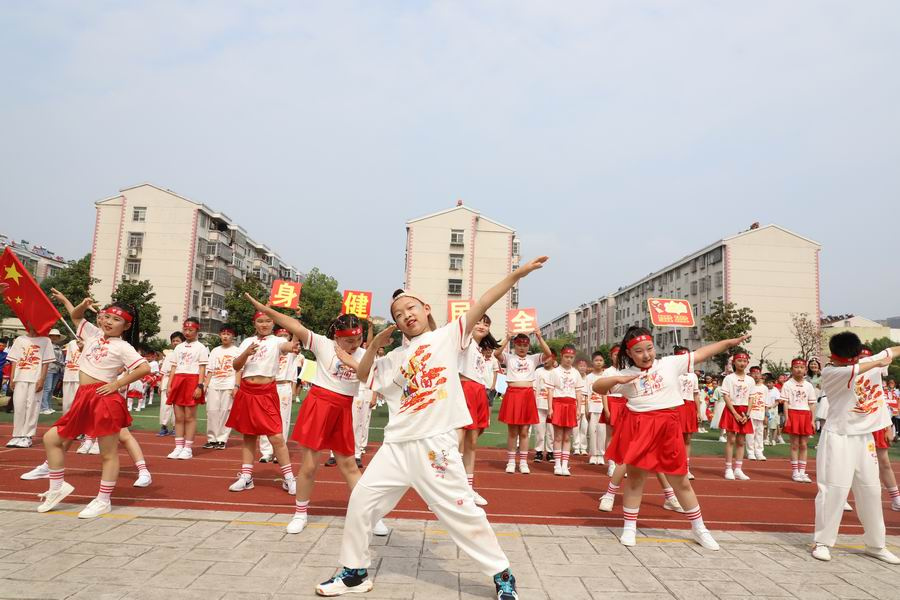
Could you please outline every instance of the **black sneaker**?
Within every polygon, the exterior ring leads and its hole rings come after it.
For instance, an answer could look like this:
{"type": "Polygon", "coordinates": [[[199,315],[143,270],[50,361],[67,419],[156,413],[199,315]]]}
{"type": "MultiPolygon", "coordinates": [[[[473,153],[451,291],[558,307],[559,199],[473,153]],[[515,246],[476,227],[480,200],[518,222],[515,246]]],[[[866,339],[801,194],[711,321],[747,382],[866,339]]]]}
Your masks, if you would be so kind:
{"type": "Polygon", "coordinates": [[[372,581],[367,578],[367,569],[353,569],[343,568],[340,572],[330,579],[320,584],[316,588],[316,593],[321,596],[336,596],[348,593],[362,593],[370,591],[373,586],[372,581]]]}
{"type": "Polygon", "coordinates": [[[336,460],[334,456],[332,456],[325,462],[325,466],[328,467],[335,466],[336,464],[336,460]]]}
{"type": "Polygon", "coordinates": [[[538,463],[543,461],[543,452],[541,451],[536,451],[533,461],[534,462],[538,463]]]}
{"type": "Polygon", "coordinates": [[[217,448],[218,444],[217,442],[213,441],[209,441],[201,447],[204,449],[213,449],[217,448]]]}
{"type": "Polygon", "coordinates": [[[226,443],[224,442],[218,442],[216,445],[216,449],[220,450],[224,450],[226,447],[226,443]]]}
{"type": "Polygon", "coordinates": [[[548,462],[556,460],[555,459],[554,454],[552,451],[548,451],[546,455],[546,459],[548,462]]]}
{"type": "Polygon", "coordinates": [[[356,466],[360,469],[364,468],[363,467],[362,459],[360,458],[356,458],[356,466]]]}
{"type": "Polygon", "coordinates": [[[494,576],[494,581],[497,593],[497,600],[518,600],[518,596],[516,590],[515,579],[508,568],[494,576]]]}
{"type": "Polygon", "coordinates": [[[268,455],[264,455],[260,457],[258,462],[262,463],[266,463],[273,462],[274,460],[274,456],[268,455]]]}

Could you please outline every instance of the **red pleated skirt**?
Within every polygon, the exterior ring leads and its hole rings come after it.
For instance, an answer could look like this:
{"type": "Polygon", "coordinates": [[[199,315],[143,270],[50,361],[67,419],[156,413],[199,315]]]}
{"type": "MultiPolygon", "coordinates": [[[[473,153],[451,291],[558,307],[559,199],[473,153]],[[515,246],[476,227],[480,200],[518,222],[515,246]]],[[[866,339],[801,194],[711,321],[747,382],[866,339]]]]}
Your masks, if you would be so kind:
{"type": "Polygon", "coordinates": [[[577,426],[577,413],[576,398],[554,397],[552,401],[553,411],[550,421],[554,427],[569,428],[573,428],[577,426]]]}
{"type": "Polygon", "coordinates": [[[876,448],[881,449],[890,449],[890,444],[887,437],[887,428],[874,431],[872,435],[873,435],[875,443],[876,448]]]}
{"type": "Polygon", "coordinates": [[[464,427],[464,429],[473,430],[487,429],[490,424],[490,411],[486,389],[484,385],[474,381],[461,379],[461,383],[469,412],[472,420],[471,424],[464,427]]]}
{"type": "Polygon", "coordinates": [[[175,374],[169,384],[166,403],[169,405],[186,406],[187,407],[205,404],[205,390],[202,391],[200,397],[195,399],[193,395],[199,383],[199,374],[183,374],[175,374]]]}
{"type": "Polygon", "coordinates": [[[620,396],[607,396],[607,404],[609,415],[608,421],[607,419],[601,415],[601,422],[605,423],[614,429],[621,418],[622,413],[626,410],[627,399],[620,396]]]}
{"type": "Polygon", "coordinates": [[[234,396],[233,405],[227,421],[226,426],[246,435],[273,435],[282,433],[282,422],[280,410],[280,403],[275,383],[258,384],[242,380],[234,396]]]}
{"type": "Polygon", "coordinates": [[[536,398],[533,387],[515,387],[509,386],[503,397],[499,415],[499,420],[504,423],[510,425],[530,425],[537,424],[539,421],[536,402],[536,398]]]}
{"type": "Polygon", "coordinates": [[[810,411],[798,410],[792,410],[785,407],[785,413],[787,421],[783,430],[784,434],[803,436],[812,436],[814,433],[810,411]]]}
{"type": "MultiPolygon", "coordinates": [[[[741,424],[736,420],[731,412],[726,405],[720,420],[720,428],[725,431],[740,434],[753,434],[753,429],[752,423],[749,418],[745,423],[741,424]]],[[[735,411],[742,415],[747,414],[749,410],[749,406],[734,406],[735,411]]]]}
{"type": "Polygon", "coordinates": [[[302,403],[291,438],[303,446],[312,450],[319,451],[327,449],[344,456],[353,456],[355,451],[355,440],[353,431],[352,412],[353,397],[338,393],[313,385],[302,403]]]}
{"type": "Polygon", "coordinates": [[[99,395],[96,390],[106,384],[100,383],[79,386],[69,410],[54,424],[60,437],[68,439],[73,439],[83,434],[89,437],[101,437],[116,434],[123,428],[131,425],[132,419],[127,410],[126,402],[123,396],[118,393],[99,395]]]}
{"type": "Polygon", "coordinates": [[[611,442],[605,456],[619,464],[631,465],[649,471],[670,474],[683,475],[687,473],[687,457],[682,435],[680,407],[644,412],[634,412],[626,408],[622,413],[611,442]]]}
{"type": "Polygon", "coordinates": [[[681,408],[682,426],[682,430],[685,434],[698,432],[698,413],[696,403],[692,400],[685,400],[681,408]]]}

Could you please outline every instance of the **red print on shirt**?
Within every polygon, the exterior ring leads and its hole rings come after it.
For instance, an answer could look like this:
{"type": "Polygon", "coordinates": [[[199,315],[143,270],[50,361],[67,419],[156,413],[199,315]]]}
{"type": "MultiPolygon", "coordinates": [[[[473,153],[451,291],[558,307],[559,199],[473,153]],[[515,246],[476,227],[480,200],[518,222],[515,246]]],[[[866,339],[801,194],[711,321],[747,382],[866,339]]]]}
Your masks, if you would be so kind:
{"type": "Polygon", "coordinates": [[[657,372],[641,374],[634,383],[639,396],[649,396],[662,390],[663,386],[663,379],[657,372]]]}
{"type": "Polygon", "coordinates": [[[25,350],[21,359],[16,362],[16,368],[20,370],[26,370],[40,366],[41,362],[41,357],[40,346],[31,344],[25,350]]]}
{"type": "Polygon", "coordinates": [[[864,376],[860,376],[856,379],[855,386],[855,390],[857,401],[852,411],[861,414],[871,414],[877,411],[880,407],[883,401],[883,391],[881,386],[874,383],[864,376]]]}
{"type": "Polygon", "coordinates": [[[89,360],[95,364],[99,364],[107,357],[109,352],[108,347],[108,340],[102,338],[98,343],[91,348],[89,354],[88,353],[89,360]]]}
{"type": "Polygon", "coordinates": [[[414,413],[422,410],[434,402],[447,397],[447,392],[443,385],[447,382],[447,378],[442,374],[446,369],[442,367],[429,368],[428,361],[434,356],[428,351],[430,344],[423,344],[417,348],[413,356],[409,358],[407,365],[401,367],[401,372],[406,382],[403,396],[398,413],[410,412],[414,413]]]}

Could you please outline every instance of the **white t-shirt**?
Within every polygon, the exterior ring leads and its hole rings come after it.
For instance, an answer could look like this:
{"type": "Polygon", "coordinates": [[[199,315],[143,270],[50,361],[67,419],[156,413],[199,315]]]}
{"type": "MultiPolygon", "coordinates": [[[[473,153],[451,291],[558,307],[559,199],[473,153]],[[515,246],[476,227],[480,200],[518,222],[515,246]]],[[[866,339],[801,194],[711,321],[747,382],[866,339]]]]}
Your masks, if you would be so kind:
{"type": "Polygon", "coordinates": [[[422,439],[455,430],[472,422],[459,379],[458,362],[460,353],[469,343],[471,336],[466,335],[466,314],[438,329],[426,332],[409,341],[408,345],[394,349],[384,357],[377,358],[370,372],[366,385],[385,397],[389,410],[389,419],[384,431],[384,443],[391,443],[422,439]]]}
{"type": "Polygon", "coordinates": [[[756,385],[752,377],[746,374],[742,377],[734,373],[729,373],[722,382],[722,394],[727,394],[730,398],[733,406],[749,406],[749,401],[751,389],[756,385]]]}
{"type": "MultiPolygon", "coordinates": [[[[860,376],[858,364],[844,366],[828,365],[823,370],[821,382],[822,391],[829,401],[825,429],[841,435],[853,435],[868,434],[891,425],[890,411],[885,409],[885,400],[881,380],[881,369],[875,367],[860,376]]],[[[885,350],[877,355],[861,359],[859,363],[877,360],[889,355],[889,351],[885,350]]]]}
{"type": "Polygon", "coordinates": [[[254,343],[258,344],[256,352],[247,359],[241,372],[241,378],[256,376],[275,378],[278,372],[279,360],[281,353],[281,346],[286,343],[284,339],[275,335],[270,335],[263,338],[252,336],[245,339],[240,345],[238,354],[241,354],[254,343]]]}
{"type": "Polygon", "coordinates": [[[36,383],[40,376],[42,365],[54,362],[56,357],[51,343],[48,337],[33,337],[22,335],[15,339],[8,353],[7,359],[15,364],[14,382],[25,382],[36,383]]]}
{"type": "Polygon", "coordinates": [[[484,377],[484,382],[487,389],[495,389],[495,376],[500,370],[499,362],[495,356],[491,355],[490,360],[485,360],[484,377]]]}
{"type": "Polygon", "coordinates": [[[237,346],[233,345],[227,348],[221,345],[214,348],[209,355],[207,372],[210,376],[210,388],[218,390],[231,390],[235,388],[235,371],[233,365],[234,359],[241,353],[237,346]]]}
{"type": "Polygon", "coordinates": [[[585,385],[585,392],[588,396],[588,413],[602,413],[603,408],[602,395],[599,394],[592,389],[593,383],[604,375],[591,372],[584,377],[585,385]]]}
{"type": "Polygon", "coordinates": [[[559,365],[551,371],[550,377],[554,398],[569,398],[576,399],[584,394],[585,390],[584,381],[578,370],[573,367],[566,369],[559,365]]]}
{"type": "Polygon", "coordinates": [[[172,362],[175,366],[175,374],[190,374],[197,375],[200,371],[200,367],[208,365],[209,355],[209,351],[205,345],[198,341],[188,342],[186,341],[181,343],[174,349],[172,362]]]}
{"type": "Polygon", "coordinates": [[[810,411],[809,403],[815,403],[817,398],[817,393],[815,387],[809,382],[805,380],[798,382],[792,378],[783,384],[781,392],[781,399],[787,403],[786,407],[792,411],[810,411]]]}
{"type": "Polygon", "coordinates": [[[283,382],[292,382],[296,381],[298,372],[298,354],[292,352],[280,354],[279,363],[279,369],[276,377],[276,381],[283,382]]]}
{"type": "Polygon", "coordinates": [[[531,354],[521,357],[514,353],[504,351],[502,354],[503,362],[507,365],[506,378],[508,383],[517,382],[532,382],[535,378],[535,371],[542,363],[543,355],[539,353],[531,354]]]}
{"type": "Polygon", "coordinates": [[[534,385],[536,397],[537,408],[541,410],[549,410],[549,394],[553,386],[552,379],[552,371],[542,367],[536,371],[535,381],[534,385]]]}
{"type": "MultiPolygon", "coordinates": [[[[317,365],[315,377],[312,383],[317,386],[346,396],[356,396],[359,386],[359,382],[355,370],[349,366],[342,363],[338,358],[335,351],[335,341],[323,336],[309,331],[306,340],[302,340],[304,347],[312,352],[316,357],[317,365]]],[[[361,360],[365,353],[364,349],[360,347],[351,355],[357,362],[361,360]]]]}
{"type": "Polygon", "coordinates": [[[155,360],[150,360],[149,363],[151,374],[155,375],[159,373],[160,371],[160,367],[159,362],[155,360]]]}
{"type": "MultiPolygon", "coordinates": [[[[620,373],[618,369],[613,366],[609,366],[602,372],[601,377],[609,377],[618,376],[620,373]]],[[[607,395],[607,399],[612,398],[622,398],[623,396],[617,393],[613,393],[611,389],[607,395]]]]}
{"type": "Polygon", "coordinates": [[[617,384],[609,393],[626,397],[627,408],[634,412],[645,412],[683,406],[679,377],[684,374],[693,370],[694,360],[694,352],[687,354],[666,357],[655,360],[649,369],[643,370],[632,365],[616,374],[626,376],[638,375],[636,379],[626,384],[617,384]]]}
{"type": "Polygon", "coordinates": [[[79,368],[78,363],[81,353],[76,340],[70,340],[65,347],[65,365],[63,377],[63,382],[79,382],[79,368]]]}
{"type": "Polygon", "coordinates": [[[768,395],[768,390],[764,384],[755,384],[751,390],[749,398],[749,407],[748,414],[751,419],[761,420],[765,418],[766,410],[766,398],[768,395]]]}
{"type": "Polygon", "coordinates": [[[160,391],[167,391],[169,380],[169,375],[171,371],[171,368],[174,363],[172,361],[173,353],[170,349],[164,356],[160,369],[162,376],[160,383],[160,391]]]}
{"type": "Polygon", "coordinates": [[[694,394],[700,392],[698,379],[695,373],[690,372],[683,375],[679,378],[682,398],[685,401],[695,402],[694,394]]]}
{"type": "Polygon", "coordinates": [[[767,387],[767,394],[765,399],[765,403],[767,408],[771,408],[775,406],[779,401],[781,396],[781,392],[775,387],[769,389],[767,387]]]}
{"type": "Polygon", "coordinates": [[[476,382],[484,382],[487,367],[480,347],[473,338],[463,351],[459,355],[458,367],[460,375],[464,376],[476,382]]]}
{"type": "Polygon", "coordinates": [[[123,369],[130,371],[134,369],[141,363],[146,361],[131,345],[120,338],[105,338],[100,329],[86,320],[82,320],[77,333],[84,343],[83,350],[78,363],[79,369],[95,379],[106,382],[111,382],[115,380],[123,369]]]}

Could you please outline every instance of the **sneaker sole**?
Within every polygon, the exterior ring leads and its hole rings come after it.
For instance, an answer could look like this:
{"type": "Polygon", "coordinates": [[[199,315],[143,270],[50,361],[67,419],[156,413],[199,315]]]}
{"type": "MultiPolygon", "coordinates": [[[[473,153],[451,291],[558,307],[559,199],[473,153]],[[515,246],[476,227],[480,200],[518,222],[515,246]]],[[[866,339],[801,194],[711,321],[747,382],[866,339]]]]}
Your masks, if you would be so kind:
{"type": "Polygon", "coordinates": [[[29,480],[49,479],[49,474],[34,475],[30,475],[27,473],[20,476],[20,480],[26,480],[31,481],[29,480]]]}
{"type": "Polygon", "coordinates": [[[327,597],[332,597],[350,593],[365,593],[373,589],[372,581],[368,579],[358,585],[358,586],[346,588],[338,592],[334,592],[330,593],[319,587],[316,588],[316,595],[327,597]]]}
{"type": "Polygon", "coordinates": [[[64,483],[64,493],[51,505],[45,508],[41,506],[38,507],[37,512],[41,513],[45,513],[51,511],[57,506],[69,495],[74,491],[74,487],[67,483],[64,483]]]}
{"type": "Polygon", "coordinates": [[[247,485],[242,489],[238,490],[232,489],[229,486],[229,491],[234,492],[240,492],[250,490],[254,488],[256,486],[252,483],[251,483],[247,485]]]}
{"type": "Polygon", "coordinates": [[[86,515],[82,513],[78,514],[77,518],[82,519],[91,519],[99,517],[103,515],[103,514],[107,514],[111,512],[111,508],[106,510],[99,512],[95,514],[88,514],[86,515]]]}

